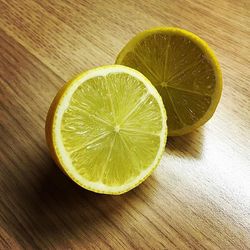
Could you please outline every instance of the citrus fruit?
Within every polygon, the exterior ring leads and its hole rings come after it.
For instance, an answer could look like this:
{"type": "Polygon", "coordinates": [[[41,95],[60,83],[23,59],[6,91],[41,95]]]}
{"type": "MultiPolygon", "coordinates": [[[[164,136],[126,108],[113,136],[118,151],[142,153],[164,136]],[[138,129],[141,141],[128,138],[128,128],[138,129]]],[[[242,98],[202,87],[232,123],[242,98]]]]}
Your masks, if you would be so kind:
{"type": "Polygon", "coordinates": [[[190,132],[202,125],[211,118],[218,104],[222,90],[222,76],[219,64],[213,52],[203,40],[190,32],[177,28],[160,27],[145,31],[135,36],[120,52],[116,60],[116,64],[122,64],[133,68],[144,74],[152,83],[155,86],[162,97],[168,116],[168,135],[182,135],[190,132]]]}
{"type": "Polygon", "coordinates": [[[100,193],[113,194],[123,193],[135,187],[148,177],[158,164],[165,149],[166,137],[166,112],[161,97],[148,79],[136,70],[121,65],[112,65],[97,68],[84,72],[68,83],[59,91],[52,103],[48,113],[46,124],[46,139],[53,157],[59,166],[72,179],[81,186],[89,190],[100,193]]]}

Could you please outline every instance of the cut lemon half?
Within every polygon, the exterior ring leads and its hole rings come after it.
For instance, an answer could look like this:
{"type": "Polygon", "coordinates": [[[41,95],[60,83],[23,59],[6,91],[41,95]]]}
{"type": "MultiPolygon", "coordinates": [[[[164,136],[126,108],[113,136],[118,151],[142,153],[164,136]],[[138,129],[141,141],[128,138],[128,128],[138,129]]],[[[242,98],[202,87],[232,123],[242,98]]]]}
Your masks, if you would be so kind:
{"type": "Polygon", "coordinates": [[[161,97],[148,79],[136,70],[121,65],[112,65],[96,68],[83,73],[65,85],[58,93],[52,103],[48,113],[46,124],[46,139],[53,157],[57,163],[69,177],[82,187],[95,192],[109,194],[120,194],[128,191],[138,185],[148,177],[159,163],[165,148],[167,134],[166,119],[166,112],[161,97]]]}
{"type": "Polygon", "coordinates": [[[116,64],[122,64],[133,68],[144,74],[152,83],[155,86],[162,97],[168,116],[168,134],[173,136],[176,135],[182,135],[190,132],[202,125],[211,118],[219,102],[222,90],[222,76],[219,64],[213,52],[203,40],[190,32],[177,28],[160,27],[145,31],[134,37],[121,51],[116,60],[116,64]]]}

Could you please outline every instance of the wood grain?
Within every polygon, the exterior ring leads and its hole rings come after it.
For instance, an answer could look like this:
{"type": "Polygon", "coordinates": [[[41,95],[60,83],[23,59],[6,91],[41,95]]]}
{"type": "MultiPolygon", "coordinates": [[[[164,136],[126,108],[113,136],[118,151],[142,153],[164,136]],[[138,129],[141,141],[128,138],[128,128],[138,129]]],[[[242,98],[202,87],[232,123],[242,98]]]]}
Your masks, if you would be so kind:
{"type": "Polygon", "coordinates": [[[249,0],[174,1],[148,0],[128,1],[34,0],[0,0],[0,166],[0,249],[250,249],[250,84],[250,4],[249,0]],[[214,50],[222,66],[224,81],[223,96],[215,115],[204,127],[189,135],[177,138],[169,138],[165,153],[160,165],[151,177],[137,188],[124,195],[118,196],[98,195],[81,189],[61,173],[50,158],[44,139],[44,126],[46,114],[52,99],[63,83],[82,71],[96,66],[113,63],[117,54],[127,41],[137,33],[148,28],[161,25],[182,27],[195,33],[207,41],[214,50]]]}

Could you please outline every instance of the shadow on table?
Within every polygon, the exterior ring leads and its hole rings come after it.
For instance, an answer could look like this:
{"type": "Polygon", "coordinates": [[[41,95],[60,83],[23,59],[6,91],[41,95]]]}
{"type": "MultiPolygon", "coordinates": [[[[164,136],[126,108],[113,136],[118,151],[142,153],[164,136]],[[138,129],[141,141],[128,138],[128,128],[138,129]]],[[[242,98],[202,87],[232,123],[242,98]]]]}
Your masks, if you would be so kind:
{"type": "Polygon", "coordinates": [[[13,212],[21,216],[22,227],[25,231],[18,231],[19,238],[27,238],[27,231],[30,235],[31,245],[35,247],[47,247],[49,244],[43,246],[41,242],[53,242],[65,247],[70,247],[69,239],[76,240],[82,242],[93,242],[96,235],[104,235],[98,230],[107,230],[116,227],[113,221],[122,220],[124,209],[128,210],[128,206],[133,206],[134,203],[143,202],[142,198],[146,198],[149,201],[157,188],[157,182],[152,175],[146,182],[133,190],[125,194],[118,196],[97,194],[86,190],[80,187],[63,174],[45,151],[44,154],[44,162],[39,164],[30,166],[25,166],[26,169],[34,168],[38,171],[43,169],[43,174],[31,183],[17,183],[15,193],[10,197],[16,204],[13,212]]]}
{"type": "Polygon", "coordinates": [[[190,158],[199,159],[200,159],[202,155],[204,136],[204,128],[202,127],[193,132],[182,136],[168,137],[168,139],[166,147],[166,151],[177,156],[181,156],[190,158]]]}
{"type": "MultiPolygon", "coordinates": [[[[76,241],[82,243],[95,242],[97,238],[102,237],[105,245],[105,237],[102,231],[114,231],[119,230],[119,221],[134,221],[133,213],[134,208],[145,206],[154,200],[159,187],[157,180],[153,175],[138,187],[127,193],[119,196],[102,195],[87,191],[80,187],[63,174],[51,159],[45,145],[41,146],[34,151],[29,151],[25,148],[17,148],[15,153],[20,155],[22,151],[27,153],[25,162],[21,161],[17,161],[16,168],[17,171],[14,176],[6,175],[5,184],[7,190],[11,190],[11,193],[2,195],[5,203],[12,207],[5,210],[7,218],[6,226],[13,234],[25,247],[42,248],[47,248],[50,246],[60,248],[70,248],[72,243],[76,241]],[[14,180],[15,176],[18,178],[14,180]]],[[[170,154],[174,154],[185,157],[200,158],[202,153],[203,137],[203,128],[185,136],[168,138],[167,150],[170,154]]],[[[124,241],[128,237],[124,235],[124,241]]]]}

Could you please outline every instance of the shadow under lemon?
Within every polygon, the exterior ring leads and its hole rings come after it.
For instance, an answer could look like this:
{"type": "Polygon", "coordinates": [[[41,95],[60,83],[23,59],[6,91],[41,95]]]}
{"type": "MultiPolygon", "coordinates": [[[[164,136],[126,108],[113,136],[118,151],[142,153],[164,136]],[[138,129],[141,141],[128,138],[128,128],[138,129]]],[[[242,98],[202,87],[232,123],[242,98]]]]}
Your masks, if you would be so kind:
{"type": "Polygon", "coordinates": [[[146,181],[131,191],[119,196],[98,194],[84,189],[77,185],[64,174],[60,170],[53,161],[45,149],[43,152],[43,162],[39,162],[34,166],[25,166],[26,169],[35,168],[39,171],[42,170],[37,179],[32,181],[32,188],[27,189],[27,183],[17,183],[15,193],[13,193],[13,200],[18,200],[14,213],[22,214],[23,219],[22,224],[26,231],[29,231],[31,236],[35,234],[34,239],[40,238],[41,242],[48,241],[52,241],[61,244],[64,248],[70,247],[69,239],[74,240],[80,235],[81,242],[93,242],[97,234],[101,234],[100,230],[107,230],[111,228],[117,227],[113,221],[118,221],[125,217],[129,216],[128,211],[130,206],[135,207],[144,203],[143,198],[147,197],[147,201],[154,197],[154,193],[157,189],[157,181],[153,176],[149,177],[146,181]]]}
{"type": "MultiPolygon", "coordinates": [[[[62,173],[50,157],[44,143],[39,149],[39,154],[25,149],[29,154],[29,159],[25,163],[19,162],[18,169],[23,169],[24,179],[16,181],[15,186],[12,185],[13,180],[6,180],[6,184],[11,186],[12,191],[8,196],[8,200],[14,204],[13,210],[8,212],[8,217],[9,225],[17,239],[21,242],[28,234],[31,244],[35,247],[39,248],[43,243],[45,248],[49,247],[45,242],[55,242],[64,248],[71,248],[72,242],[77,241],[83,243],[95,242],[96,238],[104,235],[102,231],[108,232],[110,229],[119,230],[117,227],[121,221],[129,222],[134,220],[133,215],[130,211],[134,211],[135,207],[143,209],[154,200],[158,193],[159,188],[159,184],[154,174],[140,185],[131,191],[119,196],[103,195],[88,191],[80,187],[62,173]],[[17,218],[22,218],[19,224],[17,218]],[[16,218],[13,214],[19,215],[16,218]],[[37,243],[38,238],[40,243],[37,243]]],[[[203,128],[185,136],[179,137],[168,138],[167,148],[168,154],[174,154],[178,156],[200,158],[202,153],[203,137],[203,128]]],[[[126,241],[128,237],[122,233],[124,236],[122,240],[126,241]]],[[[23,246],[27,246],[28,242],[23,242],[23,246]]],[[[122,225],[124,230],[126,225],[122,225]]]]}
{"type": "Polygon", "coordinates": [[[168,137],[166,147],[166,152],[169,154],[173,154],[180,157],[185,157],[189,158],[200,159],[202,156],[204,137],[204,126],[203,126],[188,134],[182,136],[168,137]]]}

